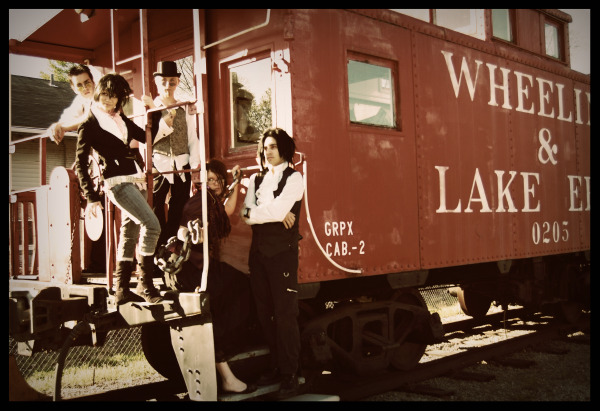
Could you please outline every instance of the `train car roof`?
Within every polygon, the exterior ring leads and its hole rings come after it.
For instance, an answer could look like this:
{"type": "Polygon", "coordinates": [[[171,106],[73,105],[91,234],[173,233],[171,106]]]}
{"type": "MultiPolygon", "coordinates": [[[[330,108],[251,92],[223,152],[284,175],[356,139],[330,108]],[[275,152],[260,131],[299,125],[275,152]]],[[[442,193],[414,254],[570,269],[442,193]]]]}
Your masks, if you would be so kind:
{"type": "MultiPolygon", "coordinates": [[[[106,27],[110,27],[110,9],[94,9],[92,16],[85,21],[80,17],[86,13],[78,13],[73,9],[53,10],[9,10],[9,52],[13,53],[67,61],[82,61],[86,59],[92,60],[95,56],[95,51],[104,46],[110,45],[111,33],[106,27]]],[[[121,10],[119,14],[119,25],[125,26],[138,18],[138,10],[121,10]]]]}

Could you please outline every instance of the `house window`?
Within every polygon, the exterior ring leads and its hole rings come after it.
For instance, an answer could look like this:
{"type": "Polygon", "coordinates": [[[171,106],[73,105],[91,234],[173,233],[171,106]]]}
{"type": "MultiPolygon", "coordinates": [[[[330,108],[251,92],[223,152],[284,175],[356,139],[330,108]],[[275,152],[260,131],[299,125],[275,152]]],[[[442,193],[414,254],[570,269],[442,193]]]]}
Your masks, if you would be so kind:
{"type": "Polygon", "coordinates": [[[245,59],[228,65],[230,98],[231,146],[234,148],[247,146],[256,144],[263,132],[268,128],[272,127],[271,72],[271,60],[269,55],[265,57],[245,59]]]}
{"type": "Polygon", "coordinates": [[[511,14],[510,10],[506,9],[492,9],[492,16],[493,36],[500,39],[510,42],[513,42],[514,39],[512,31],[513,24],[512,23],[511,14]]]}
{"type": "Polygon", "coordinates": [[[368,62],[349,59],[347,68],[348,74],[349,110],[351,123],[356,123],[388,127],[396,127],[396,120],[393,71],[391,64],[386,66],[384,62],[368,62]]]}

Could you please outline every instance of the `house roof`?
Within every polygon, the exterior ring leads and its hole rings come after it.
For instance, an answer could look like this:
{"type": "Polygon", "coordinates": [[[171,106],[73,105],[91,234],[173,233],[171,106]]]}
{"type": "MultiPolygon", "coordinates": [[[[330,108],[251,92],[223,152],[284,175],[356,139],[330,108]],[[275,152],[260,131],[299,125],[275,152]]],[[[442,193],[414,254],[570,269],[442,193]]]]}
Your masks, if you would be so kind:
{"type": "Polygon", "coordinates": [[[15,75],[11,75],[11,104],[12,126],[27,127],[44,129],[48,127],[59,119],[64,109],[71,104],[76,95],[72,90],[68,82],[55,82],[52,86],[49,80],[15,75]]]}

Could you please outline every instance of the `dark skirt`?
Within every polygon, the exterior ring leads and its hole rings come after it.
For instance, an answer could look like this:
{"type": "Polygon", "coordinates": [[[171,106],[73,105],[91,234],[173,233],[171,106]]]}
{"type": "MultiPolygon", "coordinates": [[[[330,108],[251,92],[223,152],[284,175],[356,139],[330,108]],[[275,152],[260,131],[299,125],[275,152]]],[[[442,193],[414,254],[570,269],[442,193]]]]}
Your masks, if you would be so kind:
{"type": "MultiPolygon", "coordinates": [[[[224,362],[233,356],[243,351],[248,342],[252,341],[258,327],[256,317],[254,304],[248,276],[228,264],[212,260],[209,265],[207,288],[212,318],[215,349],[215,362],[224,362]]],[[[192,263],[191,259],[183,263],[181,272],[177,275],[179,283],[185,285],[178,291],[185,291],[192,292],[201,282],[202,269],[192,263]]]]}

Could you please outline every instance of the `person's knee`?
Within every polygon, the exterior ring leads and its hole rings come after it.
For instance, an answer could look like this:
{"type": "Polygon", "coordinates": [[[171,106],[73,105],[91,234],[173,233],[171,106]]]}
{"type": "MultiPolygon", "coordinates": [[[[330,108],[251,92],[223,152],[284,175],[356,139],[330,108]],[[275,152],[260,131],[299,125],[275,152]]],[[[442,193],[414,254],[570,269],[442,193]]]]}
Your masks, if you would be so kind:
{"type": "Polygon", "coordinates": [[[161,232],[161,228],[159,220],[156,216],[152,213],[144,223],[145,233],[145,235],[152,236],[158,238],[161,232]]]}

